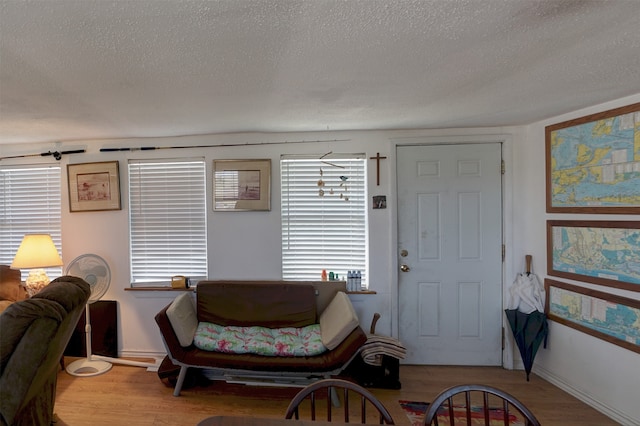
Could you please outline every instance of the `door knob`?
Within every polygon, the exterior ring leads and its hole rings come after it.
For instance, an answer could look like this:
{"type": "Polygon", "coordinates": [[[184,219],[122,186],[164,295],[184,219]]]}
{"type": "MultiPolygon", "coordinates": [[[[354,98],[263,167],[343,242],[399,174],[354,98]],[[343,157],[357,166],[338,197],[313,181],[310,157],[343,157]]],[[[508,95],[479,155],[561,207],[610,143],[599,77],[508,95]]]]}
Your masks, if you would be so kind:
{"type": "Polygon", "coordinates": [[[401,271],[404,272],[408,272],[410,271],[410,267],[408,265],[404,264],[403,263],[400,267],[401,271]]]}

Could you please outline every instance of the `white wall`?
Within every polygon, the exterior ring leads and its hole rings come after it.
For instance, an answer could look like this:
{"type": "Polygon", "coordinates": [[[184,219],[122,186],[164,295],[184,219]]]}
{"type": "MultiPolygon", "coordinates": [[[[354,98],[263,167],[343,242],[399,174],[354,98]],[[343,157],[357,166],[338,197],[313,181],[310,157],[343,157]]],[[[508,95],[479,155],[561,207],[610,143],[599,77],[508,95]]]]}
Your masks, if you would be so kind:
{"type": "MultiPolygon", "coordinates": [[[[207,185],[208,199],[211,200],[211,172],[213,159],[231,159],[268,158],[272,159],[271,212],[215,212],[208,205],[209,279],[281,279],[279,160],[281,154],[312,153],[320,156],[330,151],[338,153],[364,153],[369,157],[377,155],[389,156],[390,143],[384,132],[324,132],[311,134],[243,134],[198,136],[170,138],[75,142],[59,144],[19,145],[0,145],[0,156],[23,155],[57,150],[86,149],[85,154],[65,155],[59,163],[63,168],[63,188],[67,187],[66,164],[119,160],[122,210],[98,212],[69,212],[67,191],[63,190],[62,234],[63,238],[62,257],[66,265],[81,254],[92,253],[100,255],[109,263],[112,274],[111,286],[102,299],[118,301],[119,331],[119,354],[126,356],[159,354],[165,351],[153,316],[174,297],[177,293],[125,291],[129,286],[127,160],[141,158],[200,157],[206,158],[208,180],[207,185]],[[163,150],[125,151],[101,153],[100,148],[127,147],[196,146],[226,145],[210,148],[163,150]]],[[[396,288],[389,265],[389,250],[393,227],[389,219],[391,209],[371,210],[371,197],[378,194],[392,198],[389,164],[392,159],[382,160],[381,185],[376,187],[375,161],[370,161],[369,188],[370,257],[369,286],[377,295],[353,295],[353,301],[367,331],[374,312],[380,312],[383,316],[377,324],[377,332],[391,334],[390,293],[396,288]]],[[[0,166],[15,164],[54,162],[52,157],[34,158],[1,161],[0,166]]]]}
{"type": "MultiPolygon", "coordinates": [[[[640,392],[640,354],[628,350],[557,323],[550,320],[550,331],[547,349],[540,349],[534,363],[534,372],[594,406],[625,425],[640,424],[640,404],[638,404],[640,392]]],[[[525,140],[515,148],[514,166],[517,170],[514,186],[518,188],[514,208],[515,212],[513,228],[516,254],[533,254],[533,268],[541,280],[547,277],[546,246],[546,220],[638,220],[638,215],[600,215],[546,214],[545,199],[545,126],[626,105],[640,101],[640,96],[636,95],[627,98],[564,115],[527,126],[525,130],[525,140]]],[[[549,277],[561,281],[640,300],[640,293],[549,277]]]]}
{"type": "MultiPolygon", "coordinates": [[[[546,268],[546,219],[576,219],[575,215],[546,215],[545,210],[545,182],[544,129],[546,125],[640,101],[639,95],[518,128],[330,132],[286,134],[244,134],[197,136],[192,137],[79,142],[57,144],[0,146],[0,156],[38,153],[50,150],[87,149],[85,154],[64,156],[60,163],[63,168],[63,189],[66,185],[66,163],[120,160],[122,211],[69,213],[67,193],[63,192],[63,259],[66,264],[81,254],[94,253],[106,258],[112,270],[112,285],[103,300],[118,300],[120,326],[119,353],[124,356],[160,355],[164,350],[153,316],[176,295],[170,292],[144,292],[124,291],[129,285],[128,249],[127,158],[205,157],[210,178],[213,159],[271,158],[272,162],[271,212],[213,212],[210,205],[208,226],[210,279],[280,279],[279,155],[283,154],[310,153],[321,155],[331,151],[338,153],[364,153],[370,158],[378,153],[389,158],[382,161],[380,186],[376,186],[375,160],[369,162],[368,191],[369,218],[370,288],[378,294],[353,296],[352,300],[366,330],[374,312],[382,313],[376,331],[383,334],[397,335],[397,276],[395,190],[395,146],[408,138],[429,140],[436,137],[451,141],[466,135],[506,135],[506,180],[505,233],[507,245],[507,258],[504,270],[506,288],[510,285],[517,271],[523,271],[525,254],[533,254],[535,272],[544,280],[546,268]],[[232,146],[209,148],[99,153],[101,147],[222,145],[232,146]],[[387,195],[388,209],[371,210],[372,195],[387,195]]],[[[535,372],[625,424],[639,424],[640,406],[636,401],[640,390],[640,355],[558,324],[552,322],[548,348],[539,351],[534,368],[535,372]]],[[[606,288],[611,292],[638,299],[640,294],[606,288]]],[[[611,216],[580,215],[580,219],[613,220],[611,216]]],[[[512,356],[518,364],[519,356],[507,351],[504,364],[510,368],[512,356]]],[[[51,157],[27,159],[29,163],[54,161],[51,157]]],[[[21,163],[25,160],[3,160],[0,165],[21,163]]],[[[615,216],[616,220],[634,220],[636,216],[615,216]]],[[[211,182],[209,178],[207,195],[211,200],[211,182]]]]}

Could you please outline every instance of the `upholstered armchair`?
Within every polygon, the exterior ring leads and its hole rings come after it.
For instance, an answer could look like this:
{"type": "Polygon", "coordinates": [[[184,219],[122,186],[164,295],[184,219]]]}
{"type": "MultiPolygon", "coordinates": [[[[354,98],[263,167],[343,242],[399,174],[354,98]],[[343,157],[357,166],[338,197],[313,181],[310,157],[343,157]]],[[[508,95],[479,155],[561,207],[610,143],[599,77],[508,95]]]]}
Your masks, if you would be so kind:
{"type": "Polygon", "coordinates": [[[7,265],[0,265],[0,312],[4,311],[11,303],[26,299],[28,296],[26,289],[21,283],[21,275],[20,270],[11,268],[7,265]]]}
{"type": "Polygon", "coordinates": [[[53,411],[57,379],[61,357],[88,300],[90,293],[90,285],[78,277],[65,276],[56,279],[32,298],[11,303],[0,315],[0,425],[50,425],[53,419],[53,411]]]}

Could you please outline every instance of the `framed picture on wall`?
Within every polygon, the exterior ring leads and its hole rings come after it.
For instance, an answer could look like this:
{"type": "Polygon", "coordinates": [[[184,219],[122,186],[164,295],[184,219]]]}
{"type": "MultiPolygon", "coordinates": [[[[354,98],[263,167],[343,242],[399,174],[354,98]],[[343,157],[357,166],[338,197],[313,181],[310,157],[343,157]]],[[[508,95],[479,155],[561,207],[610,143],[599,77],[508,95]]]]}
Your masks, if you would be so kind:
{"type": "Polygon", "coordinates": [[[219,211],[270,211],[270,183],[271,159],[257,159],[255,160],[214,160],[213,186],[214,210],[219,211]]]}
{"type": "Polygon", "coordinates": [[[640,221],[575,221],[549,220],[547,224],[547,271],[549,275],[607,286],[640,292],[640,221]]]}
{"type": "Polygon", "coordinates": [[[70,211],[73,212],[94,211],[113,210],[120,210],[119,161],[112,161],[108,162],[98,162],[78,164],[67,164],[70,211]]]}
{"type": "Polygon", "coordinates": [[[545,278],[545,289],[546,295],[545,312],[549,319],[575,329],[638,353],[640,353],[640,301],[561,282],[545,278]]]}
{"type": "Polygon", "coordinates": [[[601,213],[636,214],[640,213],[640,152],[636,146],[640,139],[640,103],[614,109],[545,127],[546,157],[546,212],[551,213],[601,213]]]}

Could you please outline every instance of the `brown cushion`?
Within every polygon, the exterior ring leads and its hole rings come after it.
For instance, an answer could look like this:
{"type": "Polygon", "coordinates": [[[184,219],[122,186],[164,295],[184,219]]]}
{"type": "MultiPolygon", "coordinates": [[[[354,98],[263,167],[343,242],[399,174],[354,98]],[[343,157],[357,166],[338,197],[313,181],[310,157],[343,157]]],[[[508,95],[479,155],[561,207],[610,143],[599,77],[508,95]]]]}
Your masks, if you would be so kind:
{"type": "Polygon", "coordinates": [[[10,306],[14,302],[7,300],[0,300],[0,313],[1,313],[10,306]]]}
{"type": "Polygon", "coordinates": [[[21,274],[19,269],[13,269],[6,265],[0,265],[0,300],[7,300],[13,302],[23,300],[29,297],[28,296],[25,287],[21,285],[21,274]]]}
{"type": "Polygon", "coordinates": [[[205,321],[225,326],[229,325],[244,326],[262,326],[271,328],[294,327],[303,327],[317,322],[317,314],[314,288],[309,285],[285,284],[276,282],[212,281],[200,281],[197,287],[197,313],[199,322],[205,321]]]}

